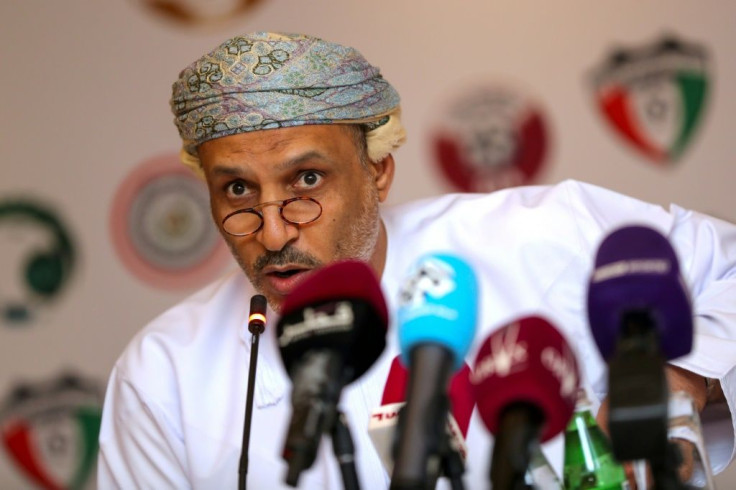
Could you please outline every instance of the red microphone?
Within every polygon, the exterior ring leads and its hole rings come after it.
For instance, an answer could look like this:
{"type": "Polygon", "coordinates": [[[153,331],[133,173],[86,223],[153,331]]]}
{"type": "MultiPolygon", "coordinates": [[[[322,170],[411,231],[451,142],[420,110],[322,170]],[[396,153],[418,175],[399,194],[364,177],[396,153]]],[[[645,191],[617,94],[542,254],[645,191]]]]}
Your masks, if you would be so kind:
{"type": "MultiPolygon", "coordinates": [[[[372,413],[369,425],[369,435],[387,471],[392,474],[393,464],[393,457],[392,448],[397,427],[399,410],[405,405],[409,374],[408,370],[400,360],[400,356],[396,356],[392,362],[384,389],[381,406],[372,413]]],[[[450,435],[450,443],[465,461],[467,453],[467,447],[465,441],[472,413],[475,407],[474,388],[470,380],[471,371],[468,365],[464,363],[463,367],[455,373],[450,382],[449,393],[451,408],[451,413],[448,417],[447,429],[450,435]]]]}
{"type": "MultiPolygon", "coordinates": [[[[464,437],[466,436],[472,412],[475,406],[474,388],[470,381],[470,368],[465,362],[462,367],[451,379],[449,393],[452,413],[464,437]]],[[[396,356],[392,363],[384,390],[381,404],[384,405],[406,401],[406,389],[408,382],[409,374],[408,370],[401,361],[400,356],[396,356]]]]}
{"type": "Polygon", "coordinates": [[[473,384],[480,417],[487,428],[495,437],[491,468],[491,480],[493,488],[516,488],[516,484],[523,481],[534,446],[547,441],[564,430],[573,413],[579,384],[579,374],[577,362],[571,349],[561,333],[545,319],[537,315],[520,319],[496,331],[483,342],[476,357],[474,370],[470,377],[473,384]]]}

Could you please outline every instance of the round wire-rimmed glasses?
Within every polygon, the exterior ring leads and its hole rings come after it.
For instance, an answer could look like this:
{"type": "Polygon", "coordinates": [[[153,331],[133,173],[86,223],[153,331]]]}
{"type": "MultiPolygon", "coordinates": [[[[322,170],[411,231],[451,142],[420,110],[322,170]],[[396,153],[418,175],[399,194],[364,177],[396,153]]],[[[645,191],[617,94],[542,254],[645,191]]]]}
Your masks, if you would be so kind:
{"type": "Polygon", "coordinates": [[[289,224],[302,225],[316,221],[323,214],[321,205],[315,198],[299,196],[292,198],[261,203],[254,207],[237,210],[227,215],[222,221],[222,227],[225,232],[231,235],[241,237],[253,234],[260,230],[263,225],[263,214],[261,210],[264,206],[274,205],[278,206],[281,218],[289,224]]]}

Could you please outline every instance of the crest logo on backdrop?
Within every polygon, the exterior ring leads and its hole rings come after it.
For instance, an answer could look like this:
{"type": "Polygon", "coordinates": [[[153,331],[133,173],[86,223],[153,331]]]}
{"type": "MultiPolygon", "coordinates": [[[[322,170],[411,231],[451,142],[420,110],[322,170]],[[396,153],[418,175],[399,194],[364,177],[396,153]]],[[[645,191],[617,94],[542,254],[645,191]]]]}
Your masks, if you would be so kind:
{"type": "Polygon", "coordinates": [[[540,107],[519,91],[491,84],[478,83],[470,87],[463,87],[455,92],[440,115],[430,138],[435,159],[441,171],[453,187],[460,191],[483,192],[530,183],[538,174],[544,165],[549,147],[548,129],[540,107]]]}
{"type": "Polygon", "coordinates": [[[66,286],[75,266],[76,250],[74,242],[61,219],[51,207],[29,198],[0,199],[0,268],[3,272],[0,284],[0,323],[12,325],[21,325],[33,320],[41,308],[56,299],[66,286]]]}
{"type": "Polygon", "coordinates": [[[678,160],[692,139],[701,120],[709,89],[708,53],[703,46],[667,36],[655,42],[635,48],[613,50],[602,64],[594,70],[593,82],[596,102],[601,114],[623,139],[651,161],[663,165],[678,160]]]}
{"type": "Polygon", "coordinates": [[[230,255],[211,218],[207,186],[180,162],[177,154],[170,154],[148,160],[137,166],[123,182],[117,192],[113,202],[110,221],[112,241],[123,263],[136,276],[152,286],[167,289],[179,289],[200,286],[212,279],[227,261],[230,255]]]}
{"type": "Polygon", "coordinates": [[[6,398],[0,409],[0,433],[3,447],[13,466],[38,488],[50,490],[83,488],[92,475],[98,452],[98,437],[101,419],[102,395],[101,385],[73,374],[63,374],[57,378],[33,384],[18,384],[6,398]]]}

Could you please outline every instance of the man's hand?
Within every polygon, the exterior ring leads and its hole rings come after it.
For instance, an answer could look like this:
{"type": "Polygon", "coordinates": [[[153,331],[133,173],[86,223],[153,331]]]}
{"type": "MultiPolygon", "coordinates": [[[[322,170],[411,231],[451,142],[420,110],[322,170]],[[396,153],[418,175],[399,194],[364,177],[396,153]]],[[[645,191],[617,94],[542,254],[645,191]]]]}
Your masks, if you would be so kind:
{"type": "MultiPolygon", "coordinates": [[[[706,404],[708,396],[705,379],[701,376],[676,366],[667,365],[666,372],[670,394],[677,391],[685,391],[691,396],[698,412],[702,411],[706,404]]],[[[692,477],[694,466],[695,445],[689,441],[681,439],[675,439],[682,456],[682,463],[679,468],[680,481],[686,482],[692,477]]],[[[608,398],[604,399],[596,416],[596,420],[603,431],[609,436],[608,423],[609,402],[608,398]]],[[[627,462],[624,466],[629,481],[633,490],[637,489],[634,475],[633,466],[627,462]]],[[[651,486],[652,478],[648,470],[647,475],[647,487],[651,486]]]]}

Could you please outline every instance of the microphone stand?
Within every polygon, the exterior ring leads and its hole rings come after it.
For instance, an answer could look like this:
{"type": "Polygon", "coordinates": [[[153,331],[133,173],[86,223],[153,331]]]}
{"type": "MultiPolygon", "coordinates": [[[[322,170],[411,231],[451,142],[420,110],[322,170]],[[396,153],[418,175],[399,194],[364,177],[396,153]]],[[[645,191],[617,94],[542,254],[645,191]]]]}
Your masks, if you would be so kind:
{"type": "Polygon", "coordinates": [[[239,469],[238,490],[245,490],[247,485],[248,457],[250,432],[251,428],[252,412],[259,342],[260,335],[265,331],[265,324],[266,298],[261,295],[254,295],[251,300],[248,328],[252,335],[251,342],[248,382],[246,400],[245,415],[241,454],[239,465],[239,469]]]}
{"type": "Polygon", "coordinates": [[[609,362],[609,430],[614,454],[619,461],[644,459],[651,465],[655,490],[683,490],[687,488],[680,480],[677,468],[682,460],[678,447],[667,439],[669,392],[665,371],[665,360],[660,351],[658,334],[650,311],[633,309],[622,316],[622,325],[616,352],[609,362]]]}
{"type": "Polygon", "coordinates": [[[427,344],[419,353],[416,348],[410,352],[412,369],[416,372],[426,372],[428,377],[421,384],[415,377],[410,376],[406,392],[407,401],[400,411],[394,449],[394,464],[390,486],[390,490],[422,490],[433,487],[438,479],[442,461],[441,447],[447,435],[446,422],[450,407],[449,398],[445,392],[448,385],[453,361],[445,348],[439,345],[427,344]]]}
{"type": "Polygon", "coordinates": [[[294,414],[288,430],[283,455],[288,465],[285,483],[290,486],[297,487],[300,474],[314,463],[323,434],[329,434],[332,439],[334,453],[338,462],[345,490],[361,490],[355,464],[353,440],[344,415],[337,406],[341,389],[351,377],[351,371],[344,366],[339,357],[328,349],[308,355],[302,367],[293,378],[294,385],[302,388],[298,395],[292,394],[292,403],[294,407],[294,414]]]}
{"type": "Polygon", "coordinates": [[[451,444],[449,432],[443,439],[440,446],[441,460],[441,467],[444,474],[449,480],[452,490],[464,490],[465,488],[462,478],[465,469],[462,457],[457,449],[451,444]]]}
{"type": "Polygon", "coordinates": [[[526,483],[525,478],[529,465],[533,448],[538,444],[544,422],[544,414],[535,406],[521,401],[506,408],[500,415],[500,427],[495,439],[491,462],[490,477],[493,489],[506,490],[528,490],[533,488],[526,483]]]}
{"type": "Polygon", "coordinates": [[[336,418],[332,430],[332,434],[333,450],[339,465],[343,481],[344,490],[360,490],[359,482],[355,465],[354,450],[353,440],[343,412],[338,410],[336,418]]]}
{"type": "Polygon", "coordinates": [[[688,486],[681,482],[677,469],[682,462],[682,458],[678,447],[672,442],[668,442],[664,457],[664,461],[656,463],[651,461],[651,466],[655,490],[687,490],[688,486]]]}

